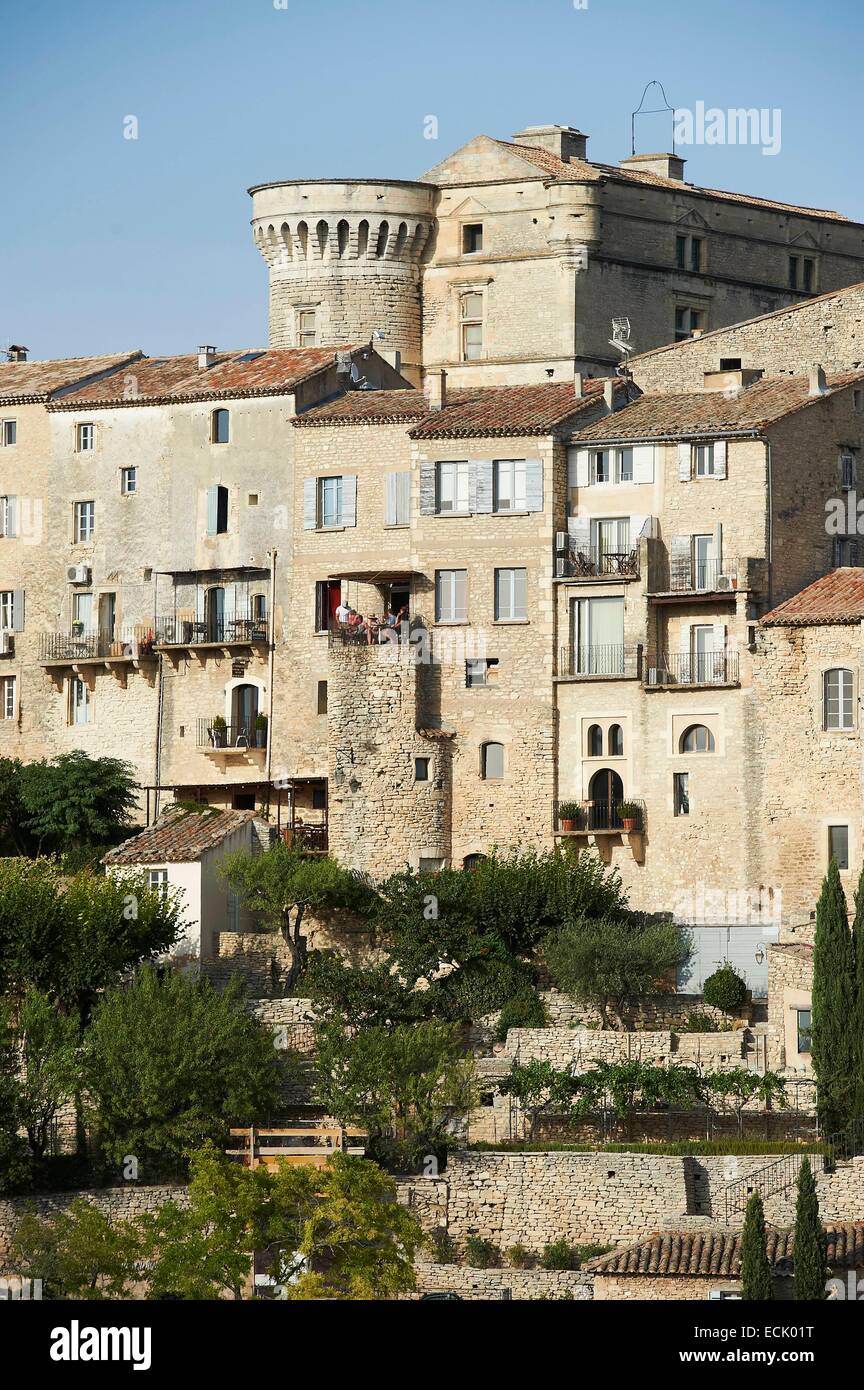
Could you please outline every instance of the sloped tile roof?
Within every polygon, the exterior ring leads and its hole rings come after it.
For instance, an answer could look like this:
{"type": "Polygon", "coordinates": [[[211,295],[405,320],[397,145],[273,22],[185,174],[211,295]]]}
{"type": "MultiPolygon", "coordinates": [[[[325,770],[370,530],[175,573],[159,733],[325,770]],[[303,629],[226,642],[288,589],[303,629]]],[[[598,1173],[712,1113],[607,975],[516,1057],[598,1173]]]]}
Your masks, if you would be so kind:
{"type": "Polygon", "coordinates": [[[855,567],[842,567],[833,570],[763,616],[761,626],[805,626],[854,624],[864,619],[864,569],[855,567]]]}
{"type": "Polygon", "coordinates": [[[296,427],[311,427],[331,425],[381,424],[403,421],[419,421],[429,413],[425,397],[422,392],[410,389],[397,390],[367,391],[355,390],[326,403],[311,408],[295,418],[291,423],[296,427]]]}
{"type": "Polygon", "coordinates": [[[254,811],[219,810],[214,808],[200,812],[193,812],[178,808],[170,808],[153,825],[107,853],[102,861],[107,865],[126,865],[194,862],[199,859],[209,850],[219,845],[230,835],[254,818],[254,811]]]}
{"type": "Polygon", "coordinates": [[[299,349],[250,349],[219,353],[209,368],[199,370],[197,353],[161,358],[143,358],[130,373],[122,373],[65,396],[51,408],[79,410],[83,407],[110,407],[286,393],[305,380],[332,365],[337,351],[351,351],[351,345],[299,349]],[[131,386],[128,378],[135,375],[131,386]]]}
{"type": "MultiPolygon", "coordinates": [[[[717,435],[756,432],[784,417],[825,399],[825,395],[812,397],[809,393],[809,376],[764,378],[741,390],[735,397],[720,391],[707,391],[684,394],[664,393],[646,393],[622,410],[588,425],[577,434],[576,441],[619,441],[672,438],[703,434],[717,435]]],[[[864,371],[851,371],[827,376],[829,390],[841,389],[864,380],[864,371]]]]}
{"type": "Polygon", "coordinates": [[[7,404],[44,402],[49,400],[53,394],[107,372],[117,372],[122,381],[122,367],[142,360],[143,355],[139,349],[119,354],[63,359],[36,360],[23,362],[0,362],[0,402],[7,404]]]}
{"type": "MultiPolygon", "coordinates": [[[[658,1232],[623,1250],[617,1250],[587,1262],[583,1268],[590,1273],[641,1276],[713,1277],[739,1278],[741,1266],[741,1231],[706,1230],[690,1232],[658,1232]]],[[[826,1224],[828,1264],[835,1268],[857,1269],[864,1266],[864,1223],[850,1223],[842,1225],[826,1224]]],[[[794,1231],[768,1229],[766,1233],[766,1253],[772,1266],[784,1259],[794,1259],[794,1231]]]]}
{"type": "MultiPolygon", "coordinates": [[[[584,396],[576,397],[574,383],[543,383],[527,385],[448,389],[444,410],[429,413],[424,420],[409,432],[413,439],[537,435],[548,434],[582,412],[596,407],[605,383],[603,379],[593,378],[585,381],[583,386],[584,396]]],[[[614,387],[617,395],[625,390],[625,382],[615,378],[614,387]]]]}

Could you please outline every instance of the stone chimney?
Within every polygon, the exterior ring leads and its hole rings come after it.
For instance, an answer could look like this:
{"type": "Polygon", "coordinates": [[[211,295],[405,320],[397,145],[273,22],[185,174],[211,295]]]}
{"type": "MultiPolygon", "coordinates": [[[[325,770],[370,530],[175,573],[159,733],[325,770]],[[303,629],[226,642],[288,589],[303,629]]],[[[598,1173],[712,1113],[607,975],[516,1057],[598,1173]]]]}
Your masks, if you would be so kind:
{"type": "Polygon", "coordinates": [[[565,162],[575,159],[586,159],[587,141],[588,137],[576,128],[553,125],[540,125],[530,127],[514,134],[513,141],[518,144],[526,145],[545,150],[565,162]]]}
{"type": "Polygon", "coordinates": [[[809,397],[817,397],[826,394],[828,388],[824,369],[820,364],[816,364],[811,369],[809,375],[809,397]]]}
{"type": "Polygon", "coordinates": [[[603,394],[604,405],[608,413],[612,413],[615,408],[614,403],[615,383],[612,379],[604,381],[603,394]]]}
{"type": "Polygon", "coordinates": [[[574,390],[576,398],[582,398],[584,395],[584,381],[583,372],[577,369],[574,373],[574,390]]]}
{"type": "Polygon", "coordinates": [[[446,388],[447,376],[446,370],[429,371],[424,378],[424,390],[429,410],[435,412],[443,410],[446,405],[447,386],[446,388]]]}
{"type": "Polygon", "coordinates": [[[217,353],[216,347],[211,345],[198,346],[198,366],[199,370],[206,370],[214,364],[217,353]]]}
{"type": "Polygon", "coordinates": [[[7,351],[7,360],[10,362],[26,362],[28,359],[28,348],[21,345],[10,345],[7,351]]]}
{"type": "Polygon", "coordinates": [[[656,174],[677,181],[684,182],[684,168],[685,160],[674,154],[667,153],[640,154],[629,156],[619,161],[620,168],[656,174]]]}

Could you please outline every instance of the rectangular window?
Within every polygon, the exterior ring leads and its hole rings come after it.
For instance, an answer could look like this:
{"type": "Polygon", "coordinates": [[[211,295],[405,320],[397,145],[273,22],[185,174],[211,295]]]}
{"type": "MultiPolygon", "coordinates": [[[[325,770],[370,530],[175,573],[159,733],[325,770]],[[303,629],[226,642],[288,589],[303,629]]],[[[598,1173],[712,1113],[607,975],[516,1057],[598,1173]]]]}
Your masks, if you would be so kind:
{"type": "Polygon", "coordinates": [[[325,715],[328,713],[328,682],[320,679],[317,683],[317,715],[325,715]]]}
{"type": "Polygon", "coordinates": [[[687,265],[687,236],[676,236],[676,264],[679,269],[686,269],[687,265]]]}
{"type": "Polygon", "coordinates": [[[688,306],[678,306],[675,310],[675,341],[681,341],[686,340],[701,333],[704,329],[704,311],[688,306]]]}
{"type": "Polygon", "coordinates": [[[475,254],[483,250],[483,224],[467,224],[463,226],[462,247],[464,254],[475,254]]]}
{"type": "Polygon", "coordinates": [[[436,511],[440,514],[467,514],[470,510],[470,490],[471,466],[466,460],[457,462],[439,462],[436,467],[436,511]]]}
{"type": "Polygon", "coordinates": [[[121,492],[125,495],[129,495],[134,494],[137,490],[137,468],[133,466],[131,467],[124,467],[121,471],[121,492]]]}
{"type": "Polygon", "coordinates": [[[324,528],[337,526],[342,524],[343,511],[343,489],[341,476],[318,478],[318,526],[324,528]]]}
{"type": "Polygon", "coordinates": [[[415,781],[420,782],[425,782],[429,780],[430,759],[427,757],[416,757],[414,761],[415,765],[415,781]]]}
{"type": "Polygon", "coordinates": [[[14,446],[17,442],[17,421],[14,419],[4,419],[0,425],[0,446],[5,447],[14,446]]]}
{"type": "Polygon", "coordinates": [[[315,591],[315,633],[324,633],[336,626],[336,611],[341,603],[341,581],[324,580],[316,582],[315,591]]]}
{"type": "Polygon", "coordinates": [[[811,1053],[812,1037],[812,1024],[811,1009],[800,1009],[796,1011],[797,1021],[797,1052],[807,1054],[811,1053]]]}
{"type": "Polygon", "coordinates": [[[16,498],[3,495],[0,499],[0,535],[4,538],[14,538],[17,533],[16,508],[16,498]]]}
{"type": "Polygon", "coordinates": [[[78,592],[73,595],[72,611],[73,615],[73,632],[77,635],[89,635],[92,631],[93,605],[93,592],[78,592]]]}
{"type": "Polygon", "coordinates": [[[311,309],[297,311],[297,339],[299,347],[313,347],[317,345],[316,311],[311,309]]]}
{"type": "Polygon", "coordinates": [[[685,772],[675,772],[673,776],[673,790],[674,812],[675,816],[688,816],[690,812],[689,789],[689,774],[685,772]]]}
{"type": "Polygon", "coordinates": [[[436,621],[443,623],[450,622],[467,622],[467,570],[463,569],[436,570],[436,621]]]}
{"type": "Polygon", "coordinates": [[[527,571],[523,568],[504,568],[495,570],[495,621],[521,621],[526,619],[527,589],[527,571]]]}
{"type": "Polygon", "coordinates": [[[788,265],[788,286],[793,289],[798,288],[799,276],[799,257],[795,256],[789,256],[788,265]]]}
{"type": "Polygon", "coordinates": [[[148,871],[148,887],[152,890],[158,892],[163,898],[167,895],[168,887],[168,873],[167,869],[152,869],[148,871]]]}
{"type": "Polygon", "coordinates": [[[617,473],[617,481],[621,483],[629,482],[633,481],[633,448],[623,448],[616,451],[617,473]]]}
{"type": "Polygon", "coordinates": [[[695,476],[713,476],[715,470],[714,455],[714,447],[713,443],[694,445],[695,476]]]}
{"type": "Polygon", "coordinates": [[[479,658],[467,660],[465,664],[466,674],[466,688],[472,688],[486,687],[494,682],[498,671],[498,658],[479,658]]]}
{"type": "Polygon", "coordinates": [[[95,425],[92,423],[79,423],[76,427],[76,448],[78,452],[83,452],[92,451],[95,446],[95,425]]]}
{"type": "Polygon", "coordinates": [[[212,412],[211,421],[211,442],[215,444],[227,444],[230,439],[230,420],[229,411],[224,408],[218,408],[212,412]]]}
{"type": "Polygon", "coordinates": [[[73,677],[70,681],[70,699],[69,720],[71,724],[77,726],[91,723],[91,709],[89,688],[80,677],[73,677]]]}
{"type": "Polygon", "coordinates": [[[624,638],[624,598],[596,598],[577,601],[573,607],[573,631],[574,673],[582,675],[623,675],[625,659],[624,638]]]}
{"type": "Polygon", "coordinates": [[[849,825],[834,825],[829,827],[829,859],[835,859],[838,869],[845,870],[849,868],[849,825]]]}
{"type": "Polygon", "coordinates": [[[2,682],[2,716],[4,720],[11,720],[15,718],[16,677],[12,676],[6,676],[2,682]]]}
{"type": "Polygon", "coordinates": [[[463,361],[474,361],[482,359],[483,347],[483,294],[474,292],[462,296],[460,307],[461,313],[461,357],[463,361]]]}
{"type": "Polygon", "coordinates": [[[714,534],[697,534],[692,537],[692,585],[697,590],[704,590],[712,588],[715,582],[717,565],[715,555],[714,534]]]}
{"type": "Polygon", "coordinates": [[[504,747],[501,743],[491,742],[483,745],[481,751],[482,758],[481,767],[481,774],[484,780],[499,780],[504,778],[504,747]]]}
{"type": "Polygon", "coordinates": [[[847,730],[854,728],[854,709],[853,704],[854,682],[852,669],[835,668],[826,672],[824,678],[824,726],[826,730],[847,730]]]}
{"type": "Polygon", "coordinates": [[[0,591],[0,630],[9,631],[13,630],[14,596],[14,591],[0,591]]]}
{"type": "Polygon", "coordinates": [[[591,455],[590,470],[591,483],[628,483],[633,481],[633,448],[619,448],[593,451],[591,455]]]}
{"type": "Polygon", "coordinates": [[[91,500],[74,503],[74,543],[86,543],[93,539],[95,528],[95,502],[91,500]]]}
{"type": "Polygon", "coordinates": [[[857,462],[856,451],[851,448],[844,448],[840,455],[841,487],[846,491],[850,490],[856,485],[857,477],[857,462]]]}
{"type": "Polygon", "coordinates": [[[693,237],[690,244],[690,270],[694,272],[700,272],[702,268],[702,254],[703,242],[701,238],[693,237]]]}
{"type": "Polygon", "coordinates": [[[493,512],[523,511],[527,510],[527,469],[525,460],[494,460],[493,465],[493,512]]]}
{"type": "Polygon", "coordinates": [[[815,263],[812,259],[806,258],[803,261],[803,280],[802,287],[806,293],[813,290],[815,282],[815,263]]]}

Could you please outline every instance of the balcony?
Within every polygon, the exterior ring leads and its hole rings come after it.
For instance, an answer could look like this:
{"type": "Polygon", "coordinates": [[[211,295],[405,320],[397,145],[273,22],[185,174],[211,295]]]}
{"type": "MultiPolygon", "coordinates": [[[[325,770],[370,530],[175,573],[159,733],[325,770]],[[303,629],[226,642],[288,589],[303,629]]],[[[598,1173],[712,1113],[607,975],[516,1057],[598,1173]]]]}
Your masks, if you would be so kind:
{"type": "Polygon", "coordinates": [[[101,666],[110,671],[125,685],[126,674],[130,668],[153,667],[156,661],[153,628],[145,623],[122,629],[119,636],[106,630],[86,631],[78,623],[73,623],[70,629],[58,632],[40,634],[40,664],[47,668],[57,681],[61,683],[66,671],[74,671],[101,666]]]}
{"type": "Polygon", "coordinates": [[[197,746],[206,753],[227,758],[252,756],[265,753],[267,745],[267,726],[265,716],[263,725],[258,718],[227,722],[220,715],[210,719],[198,719],[197,746]]]}
{"type": "MultiPolygon", "coordinates": [[[[611,552],[598,547],[577,547],[568,536],[563,546],[556,547],[556,577],[583,581],[612,580],[639,580],[639,554],[637,548],[619,552],[611,552]]],[[[562,532],[559,540],[565,536],[562,532]]]]}
{"type": "Polygon", "coordinates": [[[715,600],[718,595],[734,598],[739,584],[737,562],[726,558],[719,559],[697,560],[686,556],[682,559],[673,558],[668,571],[668,589],[652,583],[651,596],[671,601],[681,595],[715,600]]]}
{"type": "Polygon", "coordinates": [[[735,686],[739,685],[739,654],[735,651],[718,650],[705,652],[664,655],[647,664],[645,683],[648,689],[682,686],[690,688],[701,686],[735,686]]]}
{"type": "Polygon", "coordinates": [[[562,648],[559,655],[558,679],[575,680],[626,679],[640,679],[642,674],[642,645],[600,645],[586,648],[562,648]]]}
{"type": "Polygon", "coordinates": [[[643,833],[645,824],[645,806],[643,801],[628,799],[621,802],[614,802],[591,800],[576,803],[560,802],[558,808],[557,817],[560,835],[618,835],[643,833]],[[577,812],[572,820],[564,814],[569,810],[577,812]],[[621,811],[627,811],[628,815],[622,815],[621,811]]]}
{"type": "Polygon", "coordinates": [[[238,610],[203,619],[172,616],[156,618],[155,642],[156,648],[215,648],[219,649],[265,645],[269,640],[267,616],[252,613],[248,610],[238,610]]]}

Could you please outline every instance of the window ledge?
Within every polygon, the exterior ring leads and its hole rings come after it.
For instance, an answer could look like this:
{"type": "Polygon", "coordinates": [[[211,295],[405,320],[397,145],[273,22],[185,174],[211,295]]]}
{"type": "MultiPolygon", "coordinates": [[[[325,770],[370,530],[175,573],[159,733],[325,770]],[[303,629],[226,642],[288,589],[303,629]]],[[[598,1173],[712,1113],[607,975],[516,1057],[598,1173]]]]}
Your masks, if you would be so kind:
{"type": "Polygon", "coordinates": [[[348,527],[343,523],[327,526],[317,526],[313,529],[319,533],[331,533],[344,531],[348,527]]]}
{"type": "Polygon", "coordinates": [[[526,626],[530,625],[531,620],[526,618],[520,619],[516,618],[512,619],[496,619],[493,620],[493,625],[497,627],[512,626],[526,626]]]}

